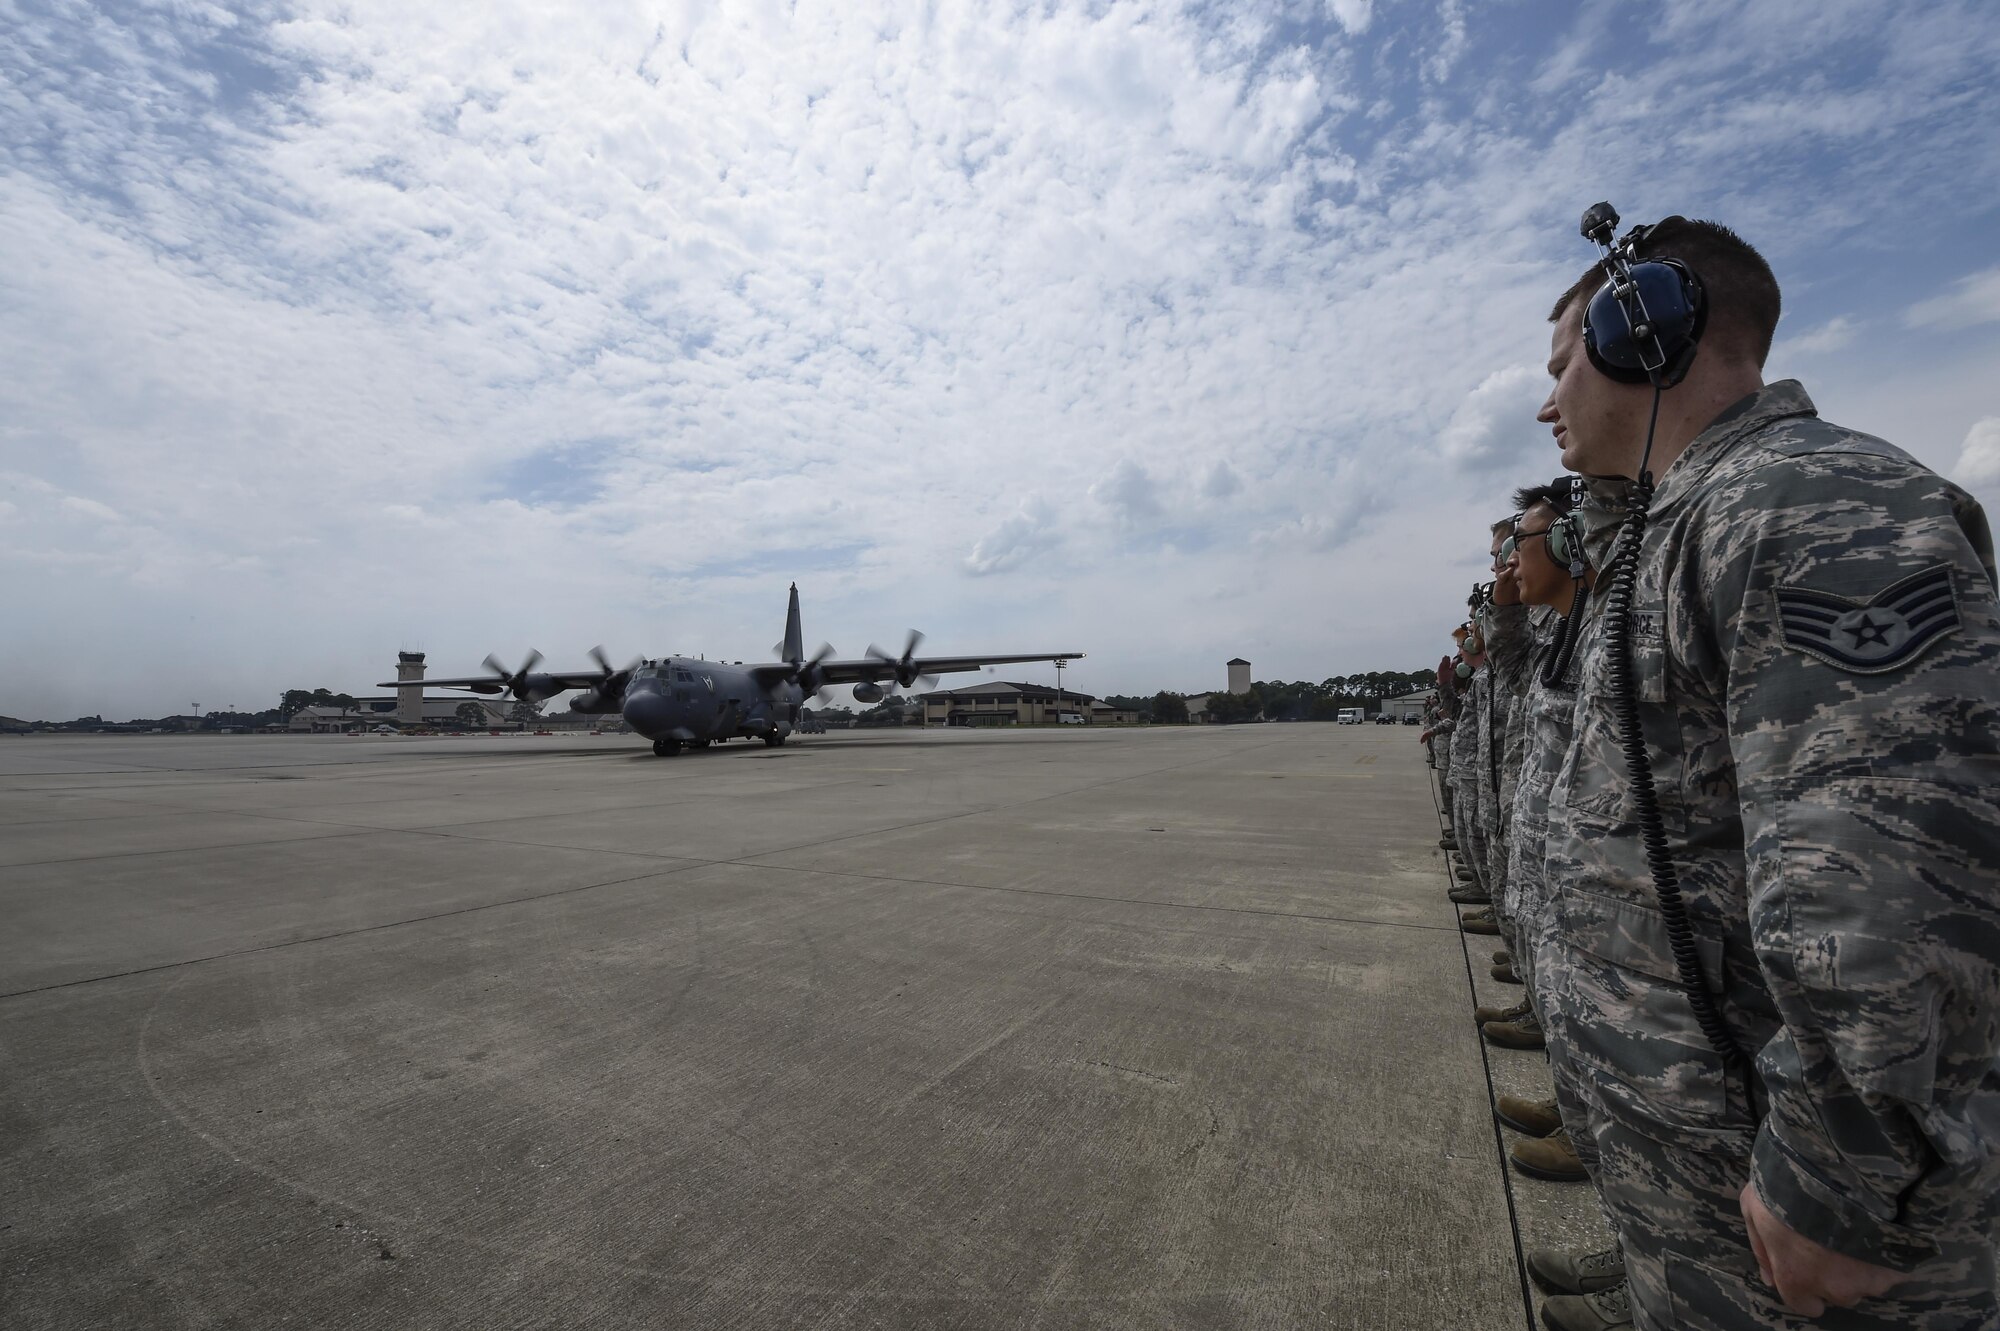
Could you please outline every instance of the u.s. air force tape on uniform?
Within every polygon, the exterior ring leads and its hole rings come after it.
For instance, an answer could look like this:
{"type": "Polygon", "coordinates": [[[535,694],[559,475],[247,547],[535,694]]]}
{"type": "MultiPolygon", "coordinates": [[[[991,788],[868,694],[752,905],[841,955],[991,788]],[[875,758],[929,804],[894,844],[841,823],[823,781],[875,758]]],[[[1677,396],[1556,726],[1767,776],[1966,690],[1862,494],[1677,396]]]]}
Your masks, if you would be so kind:
{"type": "Polygon", "coordinates": [[[1782,586],[1774,591],[1786,646],[1850,672],[1873,674],[1894,670],[1919,656],[1926,648],[1959,628],[1960,618],[1949,567],[1939,564],[1897,582],[1863,603],[1806,587],[1782,586]]]}

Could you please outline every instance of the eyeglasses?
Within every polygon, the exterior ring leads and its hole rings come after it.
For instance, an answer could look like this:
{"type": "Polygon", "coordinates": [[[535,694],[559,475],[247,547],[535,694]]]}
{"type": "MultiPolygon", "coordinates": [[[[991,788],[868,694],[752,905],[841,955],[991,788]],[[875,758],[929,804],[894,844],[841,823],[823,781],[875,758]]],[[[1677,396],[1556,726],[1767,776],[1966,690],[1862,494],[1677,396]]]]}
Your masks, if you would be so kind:
{"type": "Polygon", "coordinates": [[[1503,563],[1512,558],[1523,542],[1538,537],[1548,537],[1549,531],[1545,529],[1541,531],[1522,533],[1518,532],[1505,539],[1502,543],[1499,558],[1503,563]]]}

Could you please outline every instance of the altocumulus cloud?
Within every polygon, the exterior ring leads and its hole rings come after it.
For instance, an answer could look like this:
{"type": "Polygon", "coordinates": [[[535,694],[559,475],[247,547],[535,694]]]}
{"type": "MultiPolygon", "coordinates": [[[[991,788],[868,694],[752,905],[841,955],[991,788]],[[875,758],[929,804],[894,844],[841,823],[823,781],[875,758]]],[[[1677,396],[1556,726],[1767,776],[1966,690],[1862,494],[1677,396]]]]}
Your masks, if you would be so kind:
{"type": "MultiPolygon", "coordinates": [[[[1942,374],[1992,358],[1991,275],[1915,257],[1966,254],[1990,218],[2000,17],[1981,3],[1668,3],[1642,40],[1557,5],[1053,3],[1004,12],[981,6],[419,6],[364,0],[151,7],[15,0],[0,49],[0,460],[12,509],[0,514],[0,668],[10,681],[0,712],[167,711],[192,696],[266,700],[287,684],[365,685],[401,645],[458,668],[494,648],[762,651],[793,576],[808,596],[809,632],[881,634],[922,622],[939,648],[1084,647],[1093,691],[1215,686],[1219,660],[1243,653],[1274,679],[1422,661],[1485,547],[1479,524],[1499,490],[1554,469],[1533,416],[1549,301],[1588,257],[1573,232],[1578,208],[1608,195],[1636,219],[1669,211],[1723,217],[1762,243],[1784,277],[1827,408],[1891,347],[1942,374]],[[1349,537],[1366,528],[1435,555],[1388,560],[1349,537]],[[140,685],[112,665],[138,645],[162,668],[140,685]],[[1898,283],[1837,282],[1890,265],[1898,283]]],[[[1970,395],[1941,414],[1889,364],[1860,423],[1948,466],[2000,403],[1970,395]]]]}

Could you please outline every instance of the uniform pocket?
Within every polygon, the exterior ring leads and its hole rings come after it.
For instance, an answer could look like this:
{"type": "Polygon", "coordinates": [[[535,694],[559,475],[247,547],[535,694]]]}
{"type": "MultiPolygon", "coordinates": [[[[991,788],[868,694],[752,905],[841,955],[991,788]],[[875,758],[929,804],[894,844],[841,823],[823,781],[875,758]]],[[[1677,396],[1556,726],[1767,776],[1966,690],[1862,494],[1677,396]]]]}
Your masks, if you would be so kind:
{"type": "MultiPolygon", "coordinates": [[[[1678,1331],[1729,1331],[1746,1326],[1804,1331],[1814,1327],[1823,1331],[1834,1323],[1805,1319],[1789,1312],[1776,1292],[1763,1284],[1753,1271],[1740,1273],[1708,1265],[1676,1253],[1667,1253],[1665,1259],[1665,1274],[1672,1315],[1669,1323],[1678,1331]]],[[[1840,1317],[1840,1310],[1831,1310],[1830,1317],[1840,1317]]],[[[1749,1257],[1746,1238],[1745,1257],[1749,1257]]]]}
{"type": "MultiPolygon", "coordinates": [[[[1749,1132],[1754,1126],[1734,1108],[1723,1060],[1702,1034],[1686,993],[1681,988],[1663,917],[1658,909],[1565,886],[1556,897],[1557,944],[1564,965],[1553,985],[1568,1056],[1609,1113],[1637,1131],[1659,1140],[1701,1146],[1719,1134],[1749,1132]]],[[[1719,941],[1697,937],[1696,946],[1712,993],[1722,976],[1723,948],[1719,941]]]]}
{"type": "MultiPolygon", "coordinates": [[[[1578,712],[1579,730],[1560,777],[1566,789],[1566,805],[1586,824],[1606,830],[1637,828],[1637,807],[1623,751],[1618,695],[1611,685],[1608,654],[1592,658],[1600,685],[1583,699],[1578,712]]],[[[1637,709],[1662,822],[1669,835],[1679,840],[1687,827],[1686,804],[1682,790],[1687,760],[1679,710],[1670,700],[1668,657],[1663,615],[1656,611],[1632,614],[1632,661],[1637,709]]]]}

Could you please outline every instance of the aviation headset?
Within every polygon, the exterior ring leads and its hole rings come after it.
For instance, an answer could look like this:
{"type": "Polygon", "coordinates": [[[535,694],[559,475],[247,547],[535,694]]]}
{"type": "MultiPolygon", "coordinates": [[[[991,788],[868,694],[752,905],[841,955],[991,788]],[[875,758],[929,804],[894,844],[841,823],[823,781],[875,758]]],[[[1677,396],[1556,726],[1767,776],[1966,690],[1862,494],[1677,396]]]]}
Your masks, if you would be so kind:
{"type": "Polygon", "coordinates": [[[1609,378],[1625,384],[1651,383],[1658,391],[1678,385],[1690,368],[1707,322],[1708,304],[1701,280],[1683,262],[1665,257],[1639,259],[1637,249],[1663,224],[1635,226],[1614,244],[1612,237],[1620,217],[1610,204],[1602,201],[1585,212],[1580,227],[1583,236],[1601,248],[1607,281],[1589,301],[1583,317],[1583,341],[1590,363],[1609,378]]]}
{"type": "Polygon", "coordinates": [[[1654,484],[1649,465],[1662,394],[1686,378],[1707,322],[1708,304],[1700,278],[1684,264],[1668,257],[1638,258],[1637,249],[1658,227],[1637,226],[1613,243],[1619,215],[1604,201],[1586,210],[1580,224],[1581,235],[1599,247],[1607,280],[1585,307],[1582,338],[1591,365],[1616,382],[1652,385],[1654,391],[1646,438],[1626,518],[1608,566],[1609,586],[1603,629],[1611,694],[1639,833],[1682,990],[1705,1038],[1728,1065],[1748,1061],[1720,1014],[1702,968],[1659,807],[1646,739],[1639,713],[1632,629],[1639,559],[1654,484]]]}
{"type": "Polygon", "coordinates": [[[1586,485],[1581,474],[1571,477],[1568,509],[1557,516],[1547,532],[1549,557],[1558,564],[1566,566],[1569,577],[1579,581],[1584,577],[1586,570],[1580,515],[1586,485]]]}
{"type": "MultiPolygon", "coordinates": [[[[1558,513],[1556,518],[1545,532],[1528,534],[1532,536],[1547,536],[1549,557],[1559,565],[1566,566],[1569,577],[1579,581],[1585,576],[1586,566],[1581,527],[1577,514],[1582,504],[1585,485],[1582,476],[1571,476],[1570,509],[1558,513]]],[[[1514,532],[1502,545],[1500,556],[1503,560],[1512,556],[1523,540],[1517,526],[1526,513],[1516,513],[1513,518],[1514,532]]]]}

